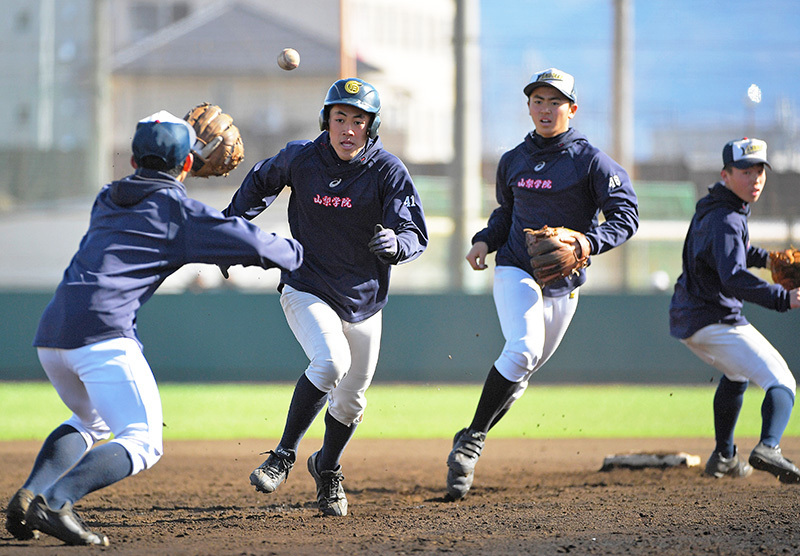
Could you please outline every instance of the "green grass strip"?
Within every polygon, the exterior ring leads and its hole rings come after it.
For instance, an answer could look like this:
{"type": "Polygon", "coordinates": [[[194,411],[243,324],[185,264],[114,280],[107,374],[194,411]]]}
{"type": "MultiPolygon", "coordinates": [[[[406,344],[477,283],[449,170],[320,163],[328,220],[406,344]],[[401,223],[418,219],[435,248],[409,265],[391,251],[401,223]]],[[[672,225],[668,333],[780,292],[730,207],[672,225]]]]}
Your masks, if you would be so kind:
{"type": "MultiPolygon", "coordinates": [[[[704,437],[713,439],[712,400],[715,386],[568,385],[539,385],[533,384],[492,432],[493,437],[564,438],[704,437]]],[[[280,438],[294,385],[267,383],[199,384],[167,383],[160,386],[164,412],[164,439],[193,439],[280,438]]],[[[368,391],[368,407],[357,434],[361,438],[450,438],[456,430],[470,423],[481,389],[481,385],[423,384],[375,384],[368,391]]],[[[3,417],[0,423],[0,440],[42,439],[70,414],[48,382],[0,382],[0,405],[3,417]]],[[[760,408],[763,393],[756,385],[747,389],[736,435],[758,437],[761,425],[760,408]]],[[[784,436],[800,436],[800,419],[792,418],[784,436]]],[[[308,433],[307,437],[322,438],[322,419],[318,418],[308,433]]]]}

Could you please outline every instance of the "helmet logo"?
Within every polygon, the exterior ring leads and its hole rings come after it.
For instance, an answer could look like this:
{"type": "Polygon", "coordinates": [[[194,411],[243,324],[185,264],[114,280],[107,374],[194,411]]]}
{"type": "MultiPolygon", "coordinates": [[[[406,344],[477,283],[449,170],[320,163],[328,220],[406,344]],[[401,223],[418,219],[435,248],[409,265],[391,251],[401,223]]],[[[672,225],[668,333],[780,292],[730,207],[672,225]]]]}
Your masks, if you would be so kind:
{"type": "Polygon", "coordinates": [[[345,83],[344,88],[347,93],[354,95],[358,93],[361,87],[361,83],[354,80],[350,80],[345,83]]]}

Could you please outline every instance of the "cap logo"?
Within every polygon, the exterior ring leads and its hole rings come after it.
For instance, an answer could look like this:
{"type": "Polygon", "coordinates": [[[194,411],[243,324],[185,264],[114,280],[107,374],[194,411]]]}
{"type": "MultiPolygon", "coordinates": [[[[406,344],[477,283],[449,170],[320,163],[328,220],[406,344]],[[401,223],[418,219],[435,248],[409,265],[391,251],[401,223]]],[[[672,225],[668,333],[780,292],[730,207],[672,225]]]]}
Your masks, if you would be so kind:
{"type": "Polygon", "coordinates": [[[358,93],[361,87],[361,83],[354,80],[350,80],[345,83],[344,88],[347,93],[354,95],[358,93]]]}
{"type": "Polygon", "coordinates": [[[564,74],[556,72],[547,72],[539,75],[538,80],[557,80],[561,81],[564,80],[564,74]]]}
{"type": "Polygon", "coordinates": [[[763,144],[759,143],[753,142],[744,150],[744,155],[748,155],[762,151],[764,147],[763,144]]]}

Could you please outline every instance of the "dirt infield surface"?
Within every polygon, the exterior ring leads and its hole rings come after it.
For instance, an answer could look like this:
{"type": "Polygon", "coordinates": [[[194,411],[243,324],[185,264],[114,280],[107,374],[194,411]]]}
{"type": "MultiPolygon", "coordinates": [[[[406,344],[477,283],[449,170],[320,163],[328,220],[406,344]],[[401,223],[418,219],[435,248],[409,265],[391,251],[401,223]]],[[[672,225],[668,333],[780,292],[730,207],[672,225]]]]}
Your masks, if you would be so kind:
{"type": "MultiPolygon", "coordinates": [[[[446,440],[409,441],[353,439],[342,461],[351,514],[342,518],[320,517],[316,509],[314,485],[304,461],[320,441],[304,439],[299,459],[286,484],[273,494],[256,493],[248,481],[249,472],[265,458],[258,453],[274,447],[271,441],[166,442],[164,458],[152,469],[88,496],[76,506],[88,526],[108,535],[112,545],[106,548],[65,547],[51,536],[28,542],[15,541],[3,530],[0,555],[47,555],[95,552],[125,555],[249,555],[482,554],[552,554],[767,555],[800,554],[800,485],[783,485],[766,473],[756,472],[749,478],[715,480],[701,476],[700,468],[685,468],[599,471],[605,456],[632,451],[685,451],[706,458],[713,442],[709,439],[627,440],[511,440],[490,438],[477,468],[474,488],[465,500],[455,503],[444,500],[445,460],[451,444],[446,440]]],[[[0,442],[2,496],[8,500],[25,478],[40,444],[34,442],[0,442]]],[[[800,461],[800,438],[785,439],[783,447],[786,457],[800,461]]],[[[740,441],[743,453],[748,454],[754,440],[740,441]]]]}

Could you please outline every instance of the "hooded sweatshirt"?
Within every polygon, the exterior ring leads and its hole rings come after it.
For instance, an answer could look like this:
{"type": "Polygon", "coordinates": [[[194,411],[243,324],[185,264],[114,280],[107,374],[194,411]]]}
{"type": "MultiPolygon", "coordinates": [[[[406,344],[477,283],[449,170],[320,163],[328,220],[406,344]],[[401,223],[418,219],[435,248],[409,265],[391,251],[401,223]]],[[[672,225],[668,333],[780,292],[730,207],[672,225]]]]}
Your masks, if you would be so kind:
{"type": "Polygon", "coordinates": [[[264,232],[256,226],[237,218],[226,218],[217,210],[187,197],[184,184],[168,174],[141,168],[137,173],[103,187],[96,198],[91,213],[89,227],[41,318],[33,346],[72,349],[111,338],[126,337],[140,342],[136,333],[136,313],[168,276],[187,263],[205,263],[229,266],[238,264],[295,269],[302,263],[302,248],[297,242],[264,232]]]}
{"type": "Polygon", "coordinates": [[[285,186],[291,190],[288,208],[288,221],[292,235],[304,247],[304,260],[300,268],[282,271],[280,289],[285,283],[297,290],[313,294],[325,301],[342,320],[355,324],[379,312],[387,302],[391,265],[413,261],[425,250],[428,240],[422,204],[408,171],[398,158],[384,149],[379,138],[369,139],[362,153],[350,162],[339,159],[330,143],[329,133],[325,131],[313,141],[292,141],[275,156],[258,162],[249,173],[223,213],[253,219],[269,206],[285,186]],[[398,252],[392,259],[379,258],[368,249],[377,224],[393,229],[397,236],[398,252]]]}
{"type": "Polygon", "coordinates": [[[768,283],[749,272],[748,267],[765,267],[768,251],[750,245],[747,217],[750,213],[750,206],[726,187],[723,182],[718,182],[709,188],[709,194],[699,200],[687,234],[682,255],[683,269],[676,283],[670,305],[670,332],[675,338],[686,339],[702,328],[711,324],[743,325],[749,323],[742,313],[743,301],[755,303],[766,308],[784,312],[790,308],[789,293],[782,286],[768,283]]]}
{"type": "MultiPolygon", "coordinates": [[[[570,129],[556,137],[544,138],[534,132],[529,133],[522,143],[502,156],[498,165],[496,181],[496,198],[500,206],[491,213],[487,226],[472,238],[473,244],[480,240],[488,244],[489,252],[497,251],[496,265],[516,266],[532,275],[523,229],[562,226],[585,234],[593,255],[602,253],[627,241],[638,229],[638,201],[626,171],[607,155],[595,147],[577,129],[570,129]],[[599,211],[605,216],[605,222],[599,224],[599,211]]],[[[554,297],[564,295],[586,282],[586,270],[582,269],[577,273],[557,281],[544,289],[544,295],[554,297]]]]}

